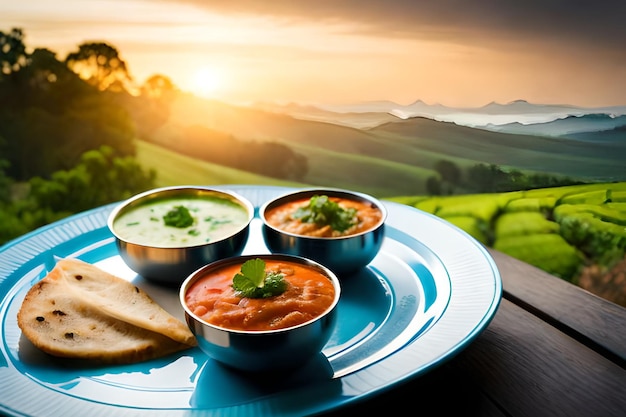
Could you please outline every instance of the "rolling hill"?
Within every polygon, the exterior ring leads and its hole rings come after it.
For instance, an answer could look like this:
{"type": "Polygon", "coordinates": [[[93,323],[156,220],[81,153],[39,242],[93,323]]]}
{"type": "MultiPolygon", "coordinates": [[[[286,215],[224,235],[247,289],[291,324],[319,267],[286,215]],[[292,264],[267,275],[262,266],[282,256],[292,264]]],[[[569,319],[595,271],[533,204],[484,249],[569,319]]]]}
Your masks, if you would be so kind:
{"type": "Polygon", "coordinates": [[[614,181],[622,180],[626,174],[623,169],[626,156],[626,144],[618,146],[612,143],[586,143],[566,138],[491,132],[423,118],[413,118],[401,122],[382,125],[370,130],[390,143],[402,142],[442,155],[513,168],[523,171],[534,171],[567,176],[591,182],[614,181]]]}
{"type": "Polygon", "coordinates": [[[429,177],[436,176],[435,165],[442,160],[452,161],[464,169],[479,164],[492,164],[529,173],[542,173],[573,178],[587,182],[608,182],[624,179],[623,162],[626,156],[626,148],[603,143],[591,143],[563,138],[495,132],[419,117],[405,119],[393,118],[387,122],[365,130],[335,123],[301,119],[288,115],[250,107],[235,106],[215,101],[204,100],[188,95],[181,95],[170,105],[168,122],[152,133],[148,140],[163,147],[174,141],[186,141],[180,132],[191,126],[198,126],[244,141],[261,141],[282,143],[307,158],[308,172],[301,181],[308,184],[348,188],[370,193],[380,197],[426,193],[426,182],[429,177]]]}
{"type": "Polygon", "coordinates": [[[164,147],[143,141],[137,141],[137,161],[146,169],[152,169],[158,172],[156,187],[161,187],[179,185],[211,185],[234,184],[269,185],[292,187],[303,187],[309,184],[280,180],[250,173],[200,160],[173,152],[164,147]]]}

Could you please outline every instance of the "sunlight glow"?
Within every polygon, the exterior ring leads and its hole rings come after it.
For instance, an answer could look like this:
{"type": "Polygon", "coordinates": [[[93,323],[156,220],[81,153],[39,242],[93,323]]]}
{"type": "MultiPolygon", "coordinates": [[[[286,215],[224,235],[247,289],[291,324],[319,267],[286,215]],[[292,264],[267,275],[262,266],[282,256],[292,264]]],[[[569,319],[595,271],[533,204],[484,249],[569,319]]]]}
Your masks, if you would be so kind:
{"type": "Polygon", "coordinates": [[[206,67],[198,69],[193,76],[192,85],[193,92],[199,96],[210,97],[216,94],[223,86],[223,78],[217,70],[206,67]]]}

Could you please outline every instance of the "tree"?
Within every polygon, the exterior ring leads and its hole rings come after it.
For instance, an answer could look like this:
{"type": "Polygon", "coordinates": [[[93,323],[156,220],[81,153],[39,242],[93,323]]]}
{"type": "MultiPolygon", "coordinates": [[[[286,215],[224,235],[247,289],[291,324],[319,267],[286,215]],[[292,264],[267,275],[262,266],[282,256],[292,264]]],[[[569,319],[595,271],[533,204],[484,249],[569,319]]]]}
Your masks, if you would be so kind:
{"type": "MultiPolygon", "coordinates": [[[[87,92],[86,87],[82,81],[63,62],[58,60],[55,53],[45,48],[36,48],[30,56],[29,65],[24,69],[25,75],[29,78],[29,83],[32,89],[41,93],[57,96],[54,86],[59,86],[59,90],[63,90],[63,98],[67,99],[68,95],[73,96],[78,89],[81,93],[87,92]]],[[[60,101],[56,101],[52,106],[59,106],[60,101]]]]}
{"type": "MultiPolygon", "coordinates": [[[[39,177],[32,178],[28,183],[30,190],[26,198],[0,201],[0,245],[29,231],[79,212],[128,198],[133,195],[154,187],[156,174],[154,170],[144,171],[137,161],[132,157],[118,155],[111,147],[103,146],[97,150],[93,150],[83,153],[80,163],[71,169],[53,172],[50,181],[39,177]]],[[[0,159],[0,181],[2,174],[2,168],[5,164],[0,159]]],[[[5,186],[0,182],[0,191],[5,186]]]]}
{"type": "Polygon", "coordinates": [[[506,173],[500,169],[500,167],[494,164],[484,165],[486,164],[476,164],[468,170],[468,181],[475,190],[475,191],[480,193],[485,192],[501,192],[500,186],[505,183],[508,177],[506,173]]]}
{"type": "Polygon", "coordinates": [[[66,65],[83,79],[101,91],[110,90],[119,92],[125,90],[131,81],[131,77],[127,68],[125,61],[121,59],[117,49],[103,42],[89,42],[79,45],[79,50],[68,54],[65,60],[66,65]]]}
{"type": "MultiPolygon", "coordinates": [[[[9,203],[11,195],[10,188],[12,183],[12,179],[6,175],[5,171],[10,165],[10,161],[0,158],[0,208],[3,203],[9,203]]],[[[2,138],[0,136],[0,144],[2,138]]]]}
{"type": "Polygon", "coordinates": [[[135,122],[138,137],[144,139],[149,138],[155,131],[166,123],[170,116],[170,107],[177,93],[177,89],[169,77],[159,74],[155,74],[148,78],[140,88],[140,95],[136,97],[132,96],[126,97],[128,111],[131,113],[135,122]]]}
{"type": "MultiPolygon", "coordinates": [[[[0,107],[0,134],[4,139],[2,156],[12,163],[6,170],[7,175],[18,181],[25,181],[34,176],[49,177],[51,173],[63,169],[69,169],[78,163],[80,156],[86,151],[104,145],[112,146],[121,155],[135,155],[135,130],[133,120],[120,102],[116,99],[117,94],[104,94],[88,84],[56,58],[56,54],[47,49],[37,48],[25,61],[25,65],[4,75],[0,82],[0,103],[8,104],[0,107]]],[[[14,30],[11,36],[3,35],[2,58],[5,63],[15,62],[19,54],[25,50],[22,31],[14,30]]],[[[110,58],[116,56],[116,52],[103,48],[110,58]]],[[[89,49],[83,48],[82,53],[86,54],[89,49]]]]}
{"type": "Polygon", "coordinates": [[[476,192],[492,192],[495,188],[495,183],[493,174],[493,170],[488,166],[484,164],[476,164],[468,170],[468,181],[471,185],[473,190],[476,192]]]}
{"type": "Polygon", "coordinates": [[[57,114],[61,113],[72,99],[78,95],[88,94],[92,89],[63,63],[57,59],[55,53],[45,48],[36,48],[32,54],[28,55],[27,64],[16,71],[5,76],[3,81],[0,85],[0,102],[11,103],[11,110],[16,113],[30,107],[41,107],[52,113],[57,114]]]}
{"type": "Polygon", "coordinates": [[[39,210],[61,213],[68,215],[124,199],[153,187],[156,176],[155,170],[145,172],[133,157],[117,155],[113,148],[107,146],[103,146],[98,149],[85,152],[82,156],[79,164],[71,169],[54,172],[50,180],[37,177],[30,180],[31,188],[30,196],[39,210]]]}
{"type": "Polygon", "coordinates": [[[439,160],[435,165],[435,169],[440,175],[442,180],[447,182],[453,185],[459,185],[461,178],[461,171],[457,165],[452,162],[445,160],[439,160]]]}
{"type": "Polygon", "coordinates": [[[28,57],[25,45],[23,41],[24,37],[22,29],[14,28],[7,34],[1,31],[0,32],[0,80],[13,73],[18,71],[23,67],[27,65],[28,57]]]}
{"type": "Polygon", "coordinates": [[[435,176],[431,176],[427,178],[426,183],[426,190],[429,195],[441,195],[442,193],[442,188],[441,181],[435,176]]]}
{"type": "Polygon", "coordinates": [[[169,77],[159,74],[155,74],[148,78],[144,83],[141,88],[141,94],[147,98],[154,99],[167,98],[176,90],[175,86],[169,77]]]}

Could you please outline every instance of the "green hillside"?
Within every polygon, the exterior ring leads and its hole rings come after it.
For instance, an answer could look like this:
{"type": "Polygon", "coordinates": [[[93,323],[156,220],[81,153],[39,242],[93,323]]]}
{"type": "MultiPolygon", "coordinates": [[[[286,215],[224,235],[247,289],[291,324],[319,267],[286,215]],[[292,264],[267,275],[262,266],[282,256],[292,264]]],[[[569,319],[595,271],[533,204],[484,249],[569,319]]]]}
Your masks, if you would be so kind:
{"type": "MultiPolygon", "coordinates": [[[[311,184],[347,188],[372,194],[382,197],[411,193],[424,193],[426,180],[430,176],[436,175],[433,159],[426,161],[422,164],[418,163],[418,158],[391,158],[389,152],[393,151],[399,155],[406,154],[405,150],[379,143],[376,138],[362,130],[325,123],[297,120],[288,116],[269,113],[258,110],[239,108],[199,100],[189,111],[184,111],[182,105],[175,106],[168,122],[153,133],[150,140],[163,147],[167,147],[168,143],[185,141],[178,133],[187,126],[201,125],[212,131],[225,132],[245,141],[261,141],[281,143],[306,157],[309,169],[302,181],[311,184]]],[[[275,183],[282,182],[276,178],[275,183]]]]}
{"type": "MultiPolygon", "coordinates": [[[[170,103],[169,118],[145,139],[165,147],[172,143],[180,144],[188,140],[182,132],[191,127],[206,129],[206,140],[216,140],[221,135],[241,141],[280,143],[307,158],[308,170],[301,182],[354,189],[382,197],[415,194],[428,194],[427,180],[439,176],[435,166],[443,160],[452,162],[465,171],[479,164],[495,165],[507,170],[515,170],[531,175],[536,173],[569,178],[583,182],[600,182],[624,180],[623,163],[626,153],[622,148],[600,143],[591,144],[560,138],[497,133],[423,118],[401,119],[367,130],[310,120],[300,120],[287,115],[181,95],[170,103]]],[[[460,189],[457,193],[472,192],[460,189]]]]}
{"type": "Polygon", "coordinates": [[[189,185],[249,184],[256,185],[270,185],[296,187],[303,187],[307,184],[279,180],[274,178],[265,177],[199,160],[178,154],[160,146],[143,141],[137,141],[137,159],[142,166],[147,169],[154,169],[157,173],[156,186],[189,185]]]}
{"type": "Polygon", "coordinates": [[[309,171],[306,177],[309,183],[351,189],[383,197],[409,193],[424,194],[426,178],[437,174],[431,169],[425,169],[418,165],[414,166],[371,156],[338,152],[324,148],[306,145],[292,144],[292,149],[307,156],[309,163],[309,171]]]}
{"type": "MultiPolygon", "coordinates": [[[[345,188],[378,196],[387,196],[398,195],[398,183],[408,184],[413,183],[416,176],[425,174],[420,169],[373,158],[337,153],[314,147],[295,146],[299,151],[306,152],[310,160],[318,160],[308,177],[312,181],[305,183],[281,180],[223,166],[200,160],[173,152],[164,147],[143,141],[137,141],[137,159],[144,168],[157,170],[156,186],[163,186],[190,184],[194,185],[245,184],[286,186],[291,187],[324,186],[345,188]],[[389,174],[382,179],[389,181],[378,186],[378,182],[371,180],[377,173],[383,169],[389,174]],[[358,164],[370,163],[379,168],[363,172],[358,170],[358,164]],[[351,165],[357,166],[353,172],[349,171],[351,165]],[[340,161],[341,169],[337,169],[337,161],[340,161]],[[360,184],[353,183],[356,178],[360,184]]],[[[414,192],[421,193],[421,188],[417,185],[414,192]]]]}
{"type": "Polygon", "coordinates": [[[619,181],[625,179],[624,162],[626,155],[626,143],[619,146],[614,142],[606,142],[586,143],[565,138],[510,134],[506,134],[461,126],[451,123],[439,122],[424,118],[413,118],[401,122],[389,123],[374,128],[368,131],[385,140],[390,146],[402,143],[414,148],[448,156],[524,170],[543,172],[583,179],[587,181],[619,181]]]}

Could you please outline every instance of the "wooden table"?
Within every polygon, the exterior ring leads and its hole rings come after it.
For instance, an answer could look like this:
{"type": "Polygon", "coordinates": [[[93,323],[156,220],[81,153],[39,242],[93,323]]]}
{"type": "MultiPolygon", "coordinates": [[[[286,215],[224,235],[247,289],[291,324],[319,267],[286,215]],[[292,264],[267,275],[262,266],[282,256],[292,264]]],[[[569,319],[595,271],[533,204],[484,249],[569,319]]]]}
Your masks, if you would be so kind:
{"type": "Polygon", "coordinates": [[[490,250],[501,274],[503,285],[503,299],[492,321],[476,340],[457,355],[429,372],[402,385],[350,406],[338,409],[333,415],[405,415],[502,416],[563,416],[626,417],[626,309],[596,296],[580,288],[530,265],[496,251],[490,250]]]}

